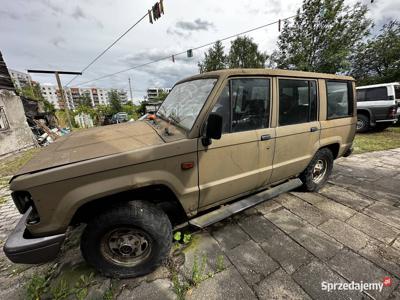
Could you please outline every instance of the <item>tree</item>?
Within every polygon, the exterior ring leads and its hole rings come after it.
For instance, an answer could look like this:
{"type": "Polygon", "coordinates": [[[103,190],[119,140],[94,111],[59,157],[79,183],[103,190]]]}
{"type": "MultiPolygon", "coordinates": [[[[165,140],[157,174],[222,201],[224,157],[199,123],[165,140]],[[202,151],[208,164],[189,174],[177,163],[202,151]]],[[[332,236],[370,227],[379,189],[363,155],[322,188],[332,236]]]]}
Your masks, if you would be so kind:
{"type": "Polygon", "coordinates": [[[269,57],[264,53],[258,51],[258,45],[249,37],[245,36],[243,37],[238,37],[233,41],[231,42],[231,46],[228,58],[228,64],[229,68],[264,68],[266,60],[269,57]]]}
{"type": "Polygon", "coordinates": [[[224,47],[220,41],[218,41],[203,55],[205,56],[203,61],[202,62],[198,62],[199,72],[201,73],[218,70],[223,69],[225,69],[227,64],[227,58],[225,54],[224,53],[224,47]]]}
{"type": "Polygon", "coordinates": [[[283,29],[278,39],[278,49],[273,56],[276,65],[280,68],[331,73],[344,72],[350,69],[349,57],[357,43],[369,34],[369,29],[372,22],[366,17],[367,7],[357,2],[351,9],[349,6],[344,5],[344,0],[304,0],[302,8],[298,10],[293,24],[291,26],[287,20],[284,23],[283,29]]]}
{"type": "Polygon", "coordinates": [[[110,100],[111,112],[114,114],[120,112],[122,109],[122,105],[120,97],[117,91],[117,90],[112,89],[108,94],[109,102],[110,100]]]}
{"type": "Polygon", "coordinates": [[[358,81],[358,85],[362,85],[387,82],[400,81],[400,21],[390,21],[389,23],[385,24],[381,30],[379,35],[367,41],[358,44],[355,52],[351,57],[352,67],[350,74],[358,81]]]}
{"type": "Polygon", "coordinates": [[[19,89],[17,89],[17,93],[22,96],[28,98],[32,100],[40,101],[44,101],[45,100],[42,94],[40,84],[36,82],[33,82],[29,85],[25,85],[23,86],[19,89]]]}
{"type": "Polygon", "coordinates": [[[157,101],[164,101],[168,95],[168,92],[164,91],[165,90],[160,90],[157,97],[154,99],[157,101]]]}
{"type": "Polygon", "coordinates": [[[143,102],[142,100],[137,108],[137,110],[136,110],[139,115],[144,115],[146,112],[146,106],[149,102],[147,100],[143,100],[143,102]]]}
{"type": "Polygon", "coordinates": [[[88,108],[92,107],[92,101],[89,95],[85,93],[84,93],[79,97],[78,102],[78,104],[79,106],[90,107],[88,108]]]}

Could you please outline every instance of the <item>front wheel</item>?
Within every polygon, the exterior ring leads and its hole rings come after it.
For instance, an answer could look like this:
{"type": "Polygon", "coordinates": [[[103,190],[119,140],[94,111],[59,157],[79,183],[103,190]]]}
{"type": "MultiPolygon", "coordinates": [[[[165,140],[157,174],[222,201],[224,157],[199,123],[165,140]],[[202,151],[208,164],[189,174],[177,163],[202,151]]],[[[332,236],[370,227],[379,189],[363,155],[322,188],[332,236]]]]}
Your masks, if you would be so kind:
{"type": "Polygon", "coordinates": [[[150,203],[142,201],[133,201],[126,204],[111,208],[107,211],[101,214],[89,222],[82,235],[81,240],[81,251],[86,261],[104,275],[109,277],[120,278],[136,277],[150,273],[158,267],[167,256],[170,250],[172,239],[172,229],[171,224],[166,214],[161,210],[150,203]]]}
{"type": "Polygon", "coordinates": [[[303,183],[303,190],[311,192],[317,191],[325,184],[329,177],[332,171],[333,167],[333,154],[328,148],[324,148],[317,151],[317,152],[307,167],[300,176],[303,183]]]}

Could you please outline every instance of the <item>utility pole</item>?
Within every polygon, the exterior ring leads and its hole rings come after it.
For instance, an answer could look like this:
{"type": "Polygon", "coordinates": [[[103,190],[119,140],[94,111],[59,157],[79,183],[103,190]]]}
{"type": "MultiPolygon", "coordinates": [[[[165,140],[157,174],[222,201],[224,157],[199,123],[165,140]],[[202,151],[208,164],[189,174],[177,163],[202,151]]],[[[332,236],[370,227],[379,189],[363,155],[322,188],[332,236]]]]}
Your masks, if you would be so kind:
{"type": "Polygon", "coordinates": [[[72,72],[66,71],[46,70],[27,70],[28,73],[52,74],[55,74],[59,90],[61,94],[61,101],[66,113],[68,124],[71,131],[72,131],[72,125],[70,117],[68,104],[66,100],[65,94],[61,83],[60,74],[73,75],[82,75],[82,72],[72,72]]]}
{"type": "Polygon", "coordinates": [[[129,82],[130,96],[132,103],[133,101],[133,96],[132,92],[131,81],[130,77],[128,78],[129,82]]]}

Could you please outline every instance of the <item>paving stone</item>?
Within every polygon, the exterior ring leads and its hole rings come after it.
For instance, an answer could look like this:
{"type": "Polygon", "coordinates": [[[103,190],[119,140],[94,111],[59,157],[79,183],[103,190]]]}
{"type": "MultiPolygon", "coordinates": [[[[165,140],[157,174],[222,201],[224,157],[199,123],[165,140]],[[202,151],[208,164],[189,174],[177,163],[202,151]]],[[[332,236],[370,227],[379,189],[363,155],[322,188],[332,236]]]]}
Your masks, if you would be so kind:
{"type": "Polygon", "coordinates": [[[347,223],[365,233],[370,236],[383,242],[388,244],[392,242],[396,238],[400,231],[393,229],[389,226],[381,222],[376,220],[363,214],[358,213],[346,221],[347,223]]]}
{"type": "Polygon", "coordinates": [[[271,273],[275,270],[279,268],[279,265],[262,250],[259,245],[253,241],[249,241],[237,247],[226,252],[226,254],[230,260],[235,266],[243,277],[249,284],[253,284],[258,282],[266,276],[271,273]]]}
{"type": "MultiPolygon", "coordinates": [[[[383,178],[376,181],[375,180],[375,185],[378,186],[379,186],[385,190],[390,191],[394,193],[398,193],[399,185],[399,181],[397,180],[387,180],[388,176],[383,178]]],[[[392,176],[389,177],[390,179],[392,176]]],[[[398,166],[397,167],[398,169],[398,166]]]]}
{"type": "Polygon", "coordinates": [[[398,229],[400,229],[400,208],[399,208],[381,203],[375,203],[369,207],[364,210],[364,213],[373,217],[381,221],[382,222],[394,227],[398,229]]]}
{"type": "Polygon", "coordinates": [[[285,271],[290,274],[297,270],[300,266],[309,262],[312,260],[313,256],[306,250],[288,236],[282,232],[278,232],[274,235],[266,242],[262,242],[261,246],[268,255],[278,262],[285,271]]]}
{"type": "Polygon", "coordinates": [[[392,245],[392,246],[400,251],[400,237],[398,237],[392,245]]]}
{"type": "Polygon", "coordinates": [[[309,225],[298,230],[289,235],[310,252],[319,258],[323,260],[329,259],[334,256],[337,252],[341,250],[343,246],[332,238],[323,232],[313,226],[309,225]]]}
{"type": "Polygon", "coordinates": [[[220,245],[221,249],[226,250],[231,249],[239,245],[244,243],[250,239],[249,235],[243,231],[239,225],[235,223],[230,223],[226,224],[220,223],[213,226],[212,231],[212,236],[217,240],[220,245]]]}
{"type": "Polygon", "coordinates": [[[314,205],[317,207],[321,210],[325,212],[326,215],[331,217],[332,218],[338,219],[342,221],[345,221],[356,213],[357,211],[354,210],[346,206],[336,202],[327,198],[324,199],[324,200],[317,203],[314,205]]]}
{"type": "Polygon", "coordinates": [[[265,213],[265,217],[273,223],[282,230],[288,233],[292,232],[300,228],[305,226],[307,223],[303,220],[289,211],[290,210],[284,209],[283,207],[281,208],[273,211],[266,214],[265,213]]]}
{"type": "Polygon", "coordinates": [[[313,205],[322,201],[326,200],[326,198],[321,195],[317,193],[303,192],[291,192],[289,193],[313,205]]]}
{"type": "Polygon", "coordinates": [[[275,200],[279,198],[279,195],[278,197],[271,200],[266,201],[254,207],[258,210],[257,211],[263,214],[270,212],[276,209],[281,207],[281,205],[275,200]]]}
{"type": "Polygon", "coordinates": [[[333,283],[346,283],[347,281],[339,275],[330,269],[323,263],[317,260],[314,260],[310,263],[302,267],[293,274],[292,277],[302,288],[309,295],[314,299],[334,300],[339,299],[362,299],[362,294],[358,292],[354,291],[349,291],[333,290],[329,292],[322,289],[322,282],[333,283]]]}
{"type": "Polygon", "coordinates": [[[321,189],[319,193],[332,199],[342,204],[359,211],[368,206],[372,204],[374,201],[364,196],[344,188],[334,185],[328,185],[321,189]]]}
{"type": "Polygon", "coordinates": [[[240,226],[245,232],[251,236],[251,238],[257,242],[262,242],[267,240],[271,236],[279,230],[277,227],[261,215],[258,215],[249,217],[243,219],[238,222],[240,226]]]}
{"type": "Polygon", "coordinates": [[[273,299],[277,300],[284,299],[296,299],[300,300],[305,299],[311,299],[291,277],[283,270],[279,269],[260,282],[255,289],[259,299],[267,299],[265,300],[273,299]]]}
{"type": "Polygon", "coordinates": [[[278,200],[280,204],[304,220],[316,226],[323,223],[329,219],[327,215],[316,207],[292,195],[287,194],[278,200]]]}
{"type": "Polygon", "coordinates": [[[370,238],[366,235],[360,231],[343,222],[336,220],[331,219],[318,227],[321,230],[343,244],[356,251],[357,251],[366,246],[370,238]]]}
{"type": "Polygon", "coordinates": [[[222,250],[219,246],[216,240],[207,232],[201,232],[195,234],[192,242],[189,247],[183,250],[185,257],[185,263],[183,267],[182,266],[182,271],[186,278],[191,278],[192,274],[193,267],[196,261],[199,268],[203,268],[201,264],[204,264],[204,275],[209,273],[213,273],[217,271],[217,262],[220,257],[223,261],[225,267],[231,266],[231,265],[228,259],[224,254],[222,250]]]}
{"type": "MultiPolygon", "coordinates": [[[[336,256],[331,259],[328,263],[332,269],[333,269],[350,282],[353,281],[357,282],[374,283],[382,283],[384,277],[389,275],[386,271],[378,267],[372,263],[368,260],[348,249],[342,249],[336,256]]],[[[376,298],[384,299],[388,297],[399,281],[393,277],[392,280],[393,283],[391,287],[384,287],[381,292],[378,290],[372,290],[366,291],[364,292],[376,298]]]]}
{"type": "Polygon", "coordinates": [[[378,202],[380,202],[384,203],[388,205],[393,205],[399,201],[400,201],[400,195],[388,192],[387,190],[381,191],[379,187],[378,187],[372,183],[372,184],[368,182],[366,183],[362,183],[358,185],[348,185],[347,188],[360,194],[365,195],[371,198],[372,198],[378,202]]]}
{"type": "Polygon", "coordinates": [[[144,282],[133,290],[124,289],[117,298],[117,300],[134,299],[142,300],[143,299],[149,300],[168,299],[177,299],[176,295],[173,291],[172,284],[169,280],[163,279],[159,279],[149,283],[144,282]]]}
{"type": "Polygon", "coordinates": [[[197,287],[188,293],[186,299],[190,300],[205,299],[209,300],[232,299],[241,299],[245,300],[250,299],[257,299],[253,292],[246,283],[235,268],[230,268],[226,270],[217,274],[213,277],[204,281],[197,287]]]}
{"type": "Polygon", "coordinates": [[[397,249],[384,244],[373,243],[369,243],[368,245],[359,251],[359,255],[360,254],[382,268],[396,276],[400,278],[400,251],[397,249]]]}
{"type": "Polygon", "coordinates": [[[392,293],[389,297],[388,299],[392,300],[399,299],[400,299],[400,285],[397,286],[397,287],[392,293]]]}

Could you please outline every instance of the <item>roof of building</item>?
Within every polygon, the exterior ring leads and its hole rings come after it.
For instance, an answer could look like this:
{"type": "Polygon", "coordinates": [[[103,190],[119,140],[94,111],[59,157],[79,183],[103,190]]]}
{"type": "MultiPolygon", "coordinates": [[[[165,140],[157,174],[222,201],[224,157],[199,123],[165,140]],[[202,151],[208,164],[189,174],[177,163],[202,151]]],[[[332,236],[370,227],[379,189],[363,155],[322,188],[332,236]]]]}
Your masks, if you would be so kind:
{"type": "Polygon", "coordinates": [[[0,89],[10,90],[15,91],[15,89],[14,85],[12,81],[6,65],[3,59],[1,52],[0,53],[0,89]]]}

